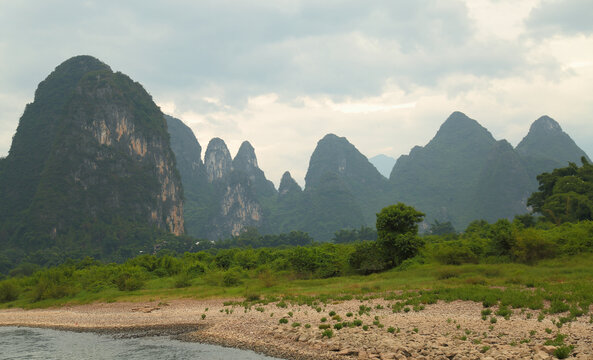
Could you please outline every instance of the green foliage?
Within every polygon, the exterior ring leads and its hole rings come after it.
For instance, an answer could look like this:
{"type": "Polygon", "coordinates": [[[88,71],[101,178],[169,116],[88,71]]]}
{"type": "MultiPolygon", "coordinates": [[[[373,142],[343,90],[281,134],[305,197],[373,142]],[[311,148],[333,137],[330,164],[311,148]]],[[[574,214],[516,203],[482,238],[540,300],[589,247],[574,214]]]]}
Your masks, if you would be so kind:
{"type": "Polygon", "coordinates": [[[434,223],[430,224],[428,232],[428,234],[433,235],[439,235],[456,234],[456,230],[455,229],[450,221],[444,222],[442,222],[442,223],[435,219],[434,223]]]}
{"type": "Polygon", "coordinates": [[[11,279],[12,280],[5,280],[0,282],[0,303],[14,301],[19,297],[21,290],[19,286],[17,285],[16,281],[11,279]]]}
{"type": "Polygon", "coordinates": [[[331,241],[336,244],[343,244],[356,242],[367,241],[373,241],[377,240],[377,231],[369,227],[362,226],[358,229],[342,229],[336,232],[335,232],[334,236],[331,241]]]}
{"type": "Polygon", "coordinates": [[[364,241],[366,242],[359,243],[355,245],[355,249],[349,257],[349,262],[350,266],[362,274],[369,274],[375,272],[379,272],[387,269],[387,263],[382,249],[376,241],[364,241]]]}
{"type": "Polygon", "coordinates": [[[539,191],[532,194],[528,201],[528,205],[533,207],[534,211],[540,213],[548,220],[556,224],[560,224],[566,222],[574,222],[593,219],[593,166],[583,156],[581,168],[571,162],[568,167],[555,169],[550,173],[544,173],[536,177],[539,183],[539,191]]]}

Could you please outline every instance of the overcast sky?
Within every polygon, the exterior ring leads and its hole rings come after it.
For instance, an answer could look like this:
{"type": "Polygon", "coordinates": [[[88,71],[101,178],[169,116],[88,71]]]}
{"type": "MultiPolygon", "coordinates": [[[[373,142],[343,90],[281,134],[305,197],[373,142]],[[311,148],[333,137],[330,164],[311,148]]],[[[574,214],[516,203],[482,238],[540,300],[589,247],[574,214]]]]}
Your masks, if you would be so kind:
{"type": "Polygon", "coordinates": [[[194,131],[204,151],[211,137],[222,137],[234,155],[243,140],[249,140],[255,148],[261,168],[276,185],[286,169],[302,184],[311,154],[320,138],[329,132],[346,137],[368,158],[381,153],[397,158],[416,145],[425,145],[452,111],[462,111],[489,129],[496,139],[506,139],[515,146],[527,132],[531,123],[543,114],[553,117],[591,158],[593,151],[593,0],[477,0],[455,1],[417,0],[354,1],[314,0],[158,1],[0,0],[0,156],[6,155],[26,103],[31,102],[37,85],[59,64],[73,55],[90,54],[143,84],[163,111],[184,120],[194,131]]]}

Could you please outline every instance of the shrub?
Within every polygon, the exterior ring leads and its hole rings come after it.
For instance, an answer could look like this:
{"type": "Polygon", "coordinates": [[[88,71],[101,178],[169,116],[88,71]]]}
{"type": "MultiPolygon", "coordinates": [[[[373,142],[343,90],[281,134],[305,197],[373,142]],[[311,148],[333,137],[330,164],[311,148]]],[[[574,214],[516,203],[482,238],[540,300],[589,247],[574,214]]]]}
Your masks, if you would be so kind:
{"type": "Polygon", "coordinates": [[[0,282],[0,303],[12,301],[17,299],[20,294],[20,288],[16,285],[15,281],[9,280],[0,282]]]}
{"type": "Polygon", "coordinates": [[[191,283],[192,278],[190,274],[186,272],[181,273],[175,277],[174,287],[177,288],[181,288],[188,287],[192,284],[191,283]]]}
{"type": "Polygon", "coordinates": [[[227,287],[231,287],[240,285],[242,281],[241,280],[241,274],[238,270],[234,269],[230,269],[226,271],[225,271],[222,278],[223,286],[227,287]]]}
{"type": "Polygon", "coordinates": [[[557,252],[557,245],[544,237],[541,231],[533,228],[527,228],[517,233],[516,241],[513,245],[512,250],[512,254],[515,259],[523,263],[532,264],[539,260],[547,258],[551,258],[555,256],[557,252]]]}
{"type": "Polygon", "coordinates": [[[322,338],[325,337],[329,338],[333,337],[333,330],[329,329],[325,329],[322,333],[322,338]]]}

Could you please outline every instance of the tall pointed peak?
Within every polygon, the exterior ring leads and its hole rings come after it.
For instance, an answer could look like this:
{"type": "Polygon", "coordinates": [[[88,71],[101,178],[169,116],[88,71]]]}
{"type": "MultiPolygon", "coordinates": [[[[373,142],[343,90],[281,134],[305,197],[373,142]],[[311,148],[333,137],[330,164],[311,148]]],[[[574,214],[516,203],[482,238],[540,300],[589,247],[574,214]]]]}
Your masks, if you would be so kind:
{"type": "Polygon", "coordinates": [[[251,167],[258,168],[257,158],[253,147],[248,141],[244,141],[241,145],[232,163],[237,166],[244,167],[248,166],[251,167]]]}
{"type": "Polygon", "coordinates": [[[216,137],[210,140],[205,153],[204,164],[205,164],[209,182],[211,182],[225,177],[232,171],[232,158],[224,140],[216,137]]]}
{"type": "Polygon", "coordinates": [[[458,111],[456,111],[451,114],[441,126],[438,132],[444,131],[464,129],[478,129],[482,130],[487,131],[483,126],[479,124],[476,120],[472,119],[465,114],[458,111]]]}
{"type": "Polygon", "coordinates": [[[283,175],[281,179],[280,185],[278,190],[280,195],[284,195],[290,192],[296,191],[297,192],[301,192],[302,190],[301,188],[298,184],[292,177],[289,171],[286,171],[283,175]]]}
{"type": "Polygon", "coordinates": [[[535,132],[540,132],[553,133],[562,132],[562,129],[558,122],[546,115],[539,117],[536,121],[535,120],[532,124],[529,131],[530,133],[535,132]]]}
{"type": "Polygon", "coordinates": [[[66,70],[71,71],[77,71],[86,72],[100,70],[112,70],[109,66],[98,59],[92,56],[86,55],[79,55],[68,59],[57,66],[55,70],[58,71],[66,70]]]}
{"type": "Polygon", "coordinates": [[[462,112],[456,111],[451,114],[441,126],[435,136],[427,146],[433,146],[437,143],[447,146],[462,143],[471,142],[487,144],[492,144],[496,141],[489,131],[481,125],[475,120],[470,118],[462,112]]]}

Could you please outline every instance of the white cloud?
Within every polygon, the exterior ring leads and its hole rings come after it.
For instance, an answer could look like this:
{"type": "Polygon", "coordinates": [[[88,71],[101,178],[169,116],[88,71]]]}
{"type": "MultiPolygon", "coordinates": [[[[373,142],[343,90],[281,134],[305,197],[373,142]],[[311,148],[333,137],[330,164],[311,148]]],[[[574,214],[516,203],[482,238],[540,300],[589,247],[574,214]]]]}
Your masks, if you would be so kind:
{"type": "Polygon", "coordinates": [[[204,149],[212,137],[223,137],[234,155],[243,139],[252,142],[267,176],[277,184],[283,171],[290,170],[302,185],[310,155],[319,139],[330,132],[346,137],[368,157],[381,153],[396,157],[407,152],[415,145],[425,145],[450,113],[458,110],[479,121],[499,139],[506,138],[515,145],[538,116],[545,114],[552,115],[591,156],[593,149],[591,124],[593,83],[593,37],[590,23],[591,0],[553,2],[545,0],[383,1],[207,1],[147,2],[75,1],[61,0],[49,3],[26,0],[0,3],[0,145],[0,156],[5,155],[25,104],[32,100],[35,87],[57,64],[71,56],[84,53],[93,55],[144,85],[164,111],[180,118],[192,128],[204,149]]]}

